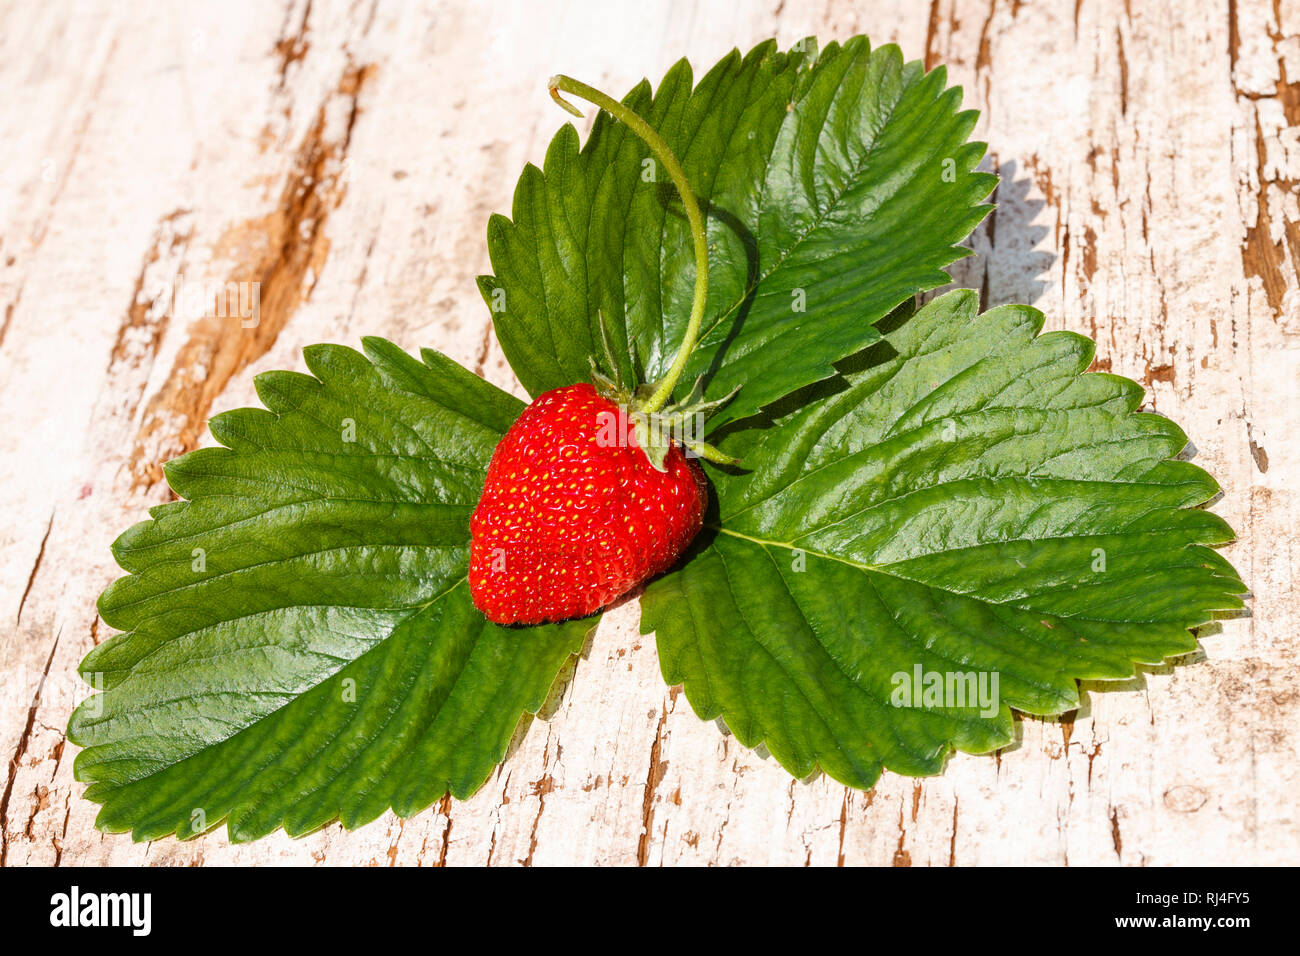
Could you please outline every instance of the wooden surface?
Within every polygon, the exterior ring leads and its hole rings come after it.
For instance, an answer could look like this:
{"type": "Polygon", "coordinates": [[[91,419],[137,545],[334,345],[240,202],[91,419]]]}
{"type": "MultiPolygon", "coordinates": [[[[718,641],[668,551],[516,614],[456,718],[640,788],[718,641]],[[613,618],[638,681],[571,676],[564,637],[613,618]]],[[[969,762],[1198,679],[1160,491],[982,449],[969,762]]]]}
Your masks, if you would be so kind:
{"type": "Polygon", "coordinates": [[[209,4],[13,3],[0,12],[0,419],[0,663],[0,748],[9,769],[0,809],[4,864],[674,864],[1295,863],[1300,857],[1296,584],[1300,426],[1300,215],[1300,2],[947,1],[898,3],[696,0],[410,4],[298,0],[209,4]],[[1146,383],[1149,405],[1181,423],[1226,493],[1215,507],[1240,534],[1227,553],[1254,590],[1251,613],[1209,629],[1198,664],[1148,669],[1136,681],[1088,690],[1083,708],[1061,720],[1023,719],[1016,744],[995,756],[954,756],[944,776],[919,781],[886,774],[871,793],[851,792],[823,777],[802,783],[693,715],[682,695],[661,685],[653,640],[636,637],[634,605],[610,613],[555,712],[533,724],[516,753],[473,799],[346,833],[335,824],[307,837],[229,846],[223,829],[196,842],[139,844],[95,831],[62,729],[84,689],[73,670],[91,644],[108,638],[93,601],[115,574],[107,544],[166,495],[159,462],[204,441],[208,415],[254,401],[254,373],[301,366],[303,345],[380,333],[409,349],[432,345],[519,395],[472,279],[487,268],[486,216],[507,210],[522,164],[539,160],[564,115],[546,98],[545,79],[560,69],[619,93],[685,55],[705,68],[733,46],[859,33],[947,67],[983,114],[978,130],[1002,179],[998,209],[972,240],[977,255],[957,265],[957,283],[981,289],[987,305],[1027,300],[1048,313],[1048,327],[1078,330],[1098,339],[1098,365],[1146,383]],[[164,306],[166,288],[213,281],[260,282],[261,316],[256,329],[164,306]]]}

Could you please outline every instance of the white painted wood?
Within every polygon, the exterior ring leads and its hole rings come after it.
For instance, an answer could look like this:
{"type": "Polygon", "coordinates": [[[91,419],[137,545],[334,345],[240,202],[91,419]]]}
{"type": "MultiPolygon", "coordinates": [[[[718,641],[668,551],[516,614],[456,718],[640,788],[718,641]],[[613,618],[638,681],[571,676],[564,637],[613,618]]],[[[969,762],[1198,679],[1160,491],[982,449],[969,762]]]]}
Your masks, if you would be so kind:
{"type": "Polygon", "coordinates": [[[993,2],[736,4],[731,0],[417,5],[294,0],[289,4],[12,4],[0,12],[0,323],[0,613],[13,624],[0,635],[0,751],[9,766],[0,816],[4,863],[643,864],[1295,863],[1300,854],[1296,801],[1300,699],[1292,681],[1300,634],[1295,588],[1300,466],[1299,92],[1300,8],[1291,2],[993,2]],[[167,495],[157,464],[201,440],[208,414],[254,401],[252,375],[269,367],[301,368],[301,346],[380,333],[409,348],[432,345],[519,395],[472,279],[487,268],[485,218],[506,210],[522,164],[539,160],[563,116],[547,99],[544,81],[559,69],[619,92],[686,55],[699,67],[764,38],[845,37],[858,31],[947,67],[983,115],[978,130],[1003,178],[998,207],[956,275],[992,303],[1029,300],[1048,313],[1048,325],[1096,337],[1099,365],[1145,382],[1152,406],[1182,423],[1226,493],[1216,506],[1241,536],[1226,552],[1255,590],[1251,616],[1225,622],[1204,637],[1201,663],[1151,669],[1126,686],[1090,693],[1074,720],[1023,720],[1017,745],[994,757],[955,756],[943,777],[915,781],[889,774],[868,794],[819,779],[803,784],[702,721],[660,680],[653,639],[638,638],[632,605],[609,614],[554,714],[533,724],[517,751],[475,798],[345,833],[336,824],[307,837],[229,846],[222,831],[188,844],[98,834],[62,730],[83,693],[74,666],[109,630],[95,619],[94,598],[115,575],[107,543],[167,495]],[[165,315],[154,296],[180,275],[193,282],[257,279],[264,285],[259,327],[165,315]]]}

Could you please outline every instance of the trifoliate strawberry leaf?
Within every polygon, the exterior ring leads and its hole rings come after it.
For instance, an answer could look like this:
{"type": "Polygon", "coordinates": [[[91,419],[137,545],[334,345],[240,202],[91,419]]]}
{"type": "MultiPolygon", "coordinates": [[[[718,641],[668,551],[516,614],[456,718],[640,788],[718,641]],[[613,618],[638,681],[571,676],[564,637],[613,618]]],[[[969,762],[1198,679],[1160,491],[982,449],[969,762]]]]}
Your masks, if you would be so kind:
{"type": "MultiPolygon", "coordinates": [[[[832,364],[880,338],[872,325],[916,292],[948,282],[944,267],[967,252],[957,246],[991,208],[980,204],[997,179],[974,171],[985,146],[966,142],[977,114],[958,111],[961,89],[946,89],[943,67],[926,74],[920,62],[904,63],[897,46],[872,50],[864,36],[813,54],[811,40],[787,54],[766,42],[743,57],[733,50],[694,87],[692,70],[684,59],[670,70],[653,96],[644,81],[623,100],[657,130],[679,159],[706,213],[710,288],[701,337],[682,382],[708,375],[707,398],[720,398],[739,386],[741,391],[710,425],[739,419],[835,371],[832,364]]],[[[487,233],[494,275],[479,278],[500,342],[518,377],[532,394],[590,378],[590,357],[601,355],[601,314],[611,327],[622,374],[654,381],[669,367],[688,320],[695,276],[690,232],[674,189],[640,138],[602,113],[581,151],[575,129],[566,124],[552,141],[542,168],[527,166],[514,195],[512,218],[493,216],[487,233]]]]}
{"type": "Polygon", "coordinates": [[[501,759],[523,714],[537,711],[561,668],[580,648],[595,618],[554,626],[505,630],[488,623],[470,602],[466,575],[470,517],[495,445],[523,405],[436,352],[423,352],[423,364],[382,339],[366,339],[366,356],[339,346],[313,346],[304,353],[312,375],[274,371],[257,377],[258,394],[267,408],[230,411],[211,420],[212,433],[225,447],[198,450],[168,464],[165,475],[181,501],[164,504],[114,542],[113,554],[130,575],[115,582],[99,600],[104,621],[125,631],[90,652],[80,670],[102,692],[85,701],[70,720],[69,739],[85,748],[76,759],[77,778],[92,782],[86,797],[104,804],[97,823],[106,831],[132,831],[136,839],[196,835],[226,819],[232,840],[252,839],[280,826],[297,835],[337,818],[354,827],[391,807],[407,816],[449,792],[461,798],[477,789],[501,759]]]}
{"type": "Polygon", "coordinates": [[[1210,548],[1233,538],[1224,520],[1197,507],[1218,492],[1213,478],[1187,461],[1170,460],[1187,445],[1184,433],[1166,418],[1135,412],[1143,392],[1134,382],[1108,374],[1082,374],[1093,356],[1093,342],[1064,331],[1039,335],[1043,316],[1026,306],[1004,306],[979,315],[976,295],[962,290],[935,300],[766,427],[732,430],[720,447],[744,460],[745,472],[712,471],[719,509],[688,563],[652,584],[643,598],[643,631],[655,631],[663,673],[703,718],[721,717],[745,745],[764,743],[780,763],[800,778],[820,767],[835,780],[869,788],[884,768],[912,775],[937,773],[951,748],[985,752],[1011,741],[1011,709],[1051,715],[1078,706],[1077,679],[1128,678],[1135,666],[1195,649],[1190,629],[1242,604],[1243,583],[1228,563],[1210,548]]]}

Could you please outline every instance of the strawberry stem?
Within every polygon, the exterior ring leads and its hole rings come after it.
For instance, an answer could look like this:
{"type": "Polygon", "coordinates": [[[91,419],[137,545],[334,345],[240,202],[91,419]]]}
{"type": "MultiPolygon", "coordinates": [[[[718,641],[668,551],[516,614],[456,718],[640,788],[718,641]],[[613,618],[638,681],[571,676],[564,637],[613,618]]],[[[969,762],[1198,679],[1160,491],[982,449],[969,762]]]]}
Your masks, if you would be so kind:
{"type": "Polygon", "coordinates": [[[695,346],[702,320],[707,295],[708,277],[707,233],[701,211],[680,164],[663,139],[641,116],[597,89],[565,75],[558,75],[550,79],[548,86],[551,96],[563,108],[575,116],[582,116],[581,111],[560,96],[561,90],[587,100],[622,122],[642,139],[665,167],[681,195],[693,237],[696,266],[696,275],[692,308],[685,335],[667,375],[656,383],[649,397],[639,404],[639,410],[647,414],[659,412],[667,404],[695,346]]]}

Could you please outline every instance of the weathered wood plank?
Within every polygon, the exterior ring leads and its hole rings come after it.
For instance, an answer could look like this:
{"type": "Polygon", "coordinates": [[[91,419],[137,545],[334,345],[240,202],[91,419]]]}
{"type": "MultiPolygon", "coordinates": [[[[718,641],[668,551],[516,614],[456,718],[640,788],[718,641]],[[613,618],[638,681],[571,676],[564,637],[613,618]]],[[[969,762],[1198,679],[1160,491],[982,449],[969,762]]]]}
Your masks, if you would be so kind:
{"type": "Polygon", "coordinates": [[[1289,3],[966,2],[737,5],[731,2],[510,4],[489,16],[469,2],[414,5],[293,0],[281,10],[250,2],[179,11],[171,5],[14,5],[0,12],[0,83],[12,96],[0,120],[0,363],[0,610],[14,625],[0,636],[0,750],[9,766],[0,812],[4,863],[641,864],[1294,863],[1300,843],[1295,807],[1300,699],[1287,677],[1299,645],[1295,549],[1300,433],[1299,227],[1300,9],[1289,3]],[[1257,594],[1251,613],[1206,633],[1201,664],[1151,669],[1122,688],[1090,689],[1084,708],[1059,720],[1023,720],[1018,743],[995,757],[955,756],[943,777],[917,781],[887,774],[870,794],[850,791],[824,778],[801,783],[699,719],[659,676],[653,640],[637,637],[633,605],[610,613],[553,712],[533,724],[512,757],[474,798],[345,834],[336,824],[307,837],[230,847],[222,831],[191,843],[138,844],[96,832],[61,731],[82,689],[73,672],[81,655],[108,634],[93,612],[96,595],[115,574],[106,544],[167,494],[158,463],[200,442],[210,413],[254,401],[252,375],[269,367],[299,368],[302,345],[381,333],[410,349],[431,344],[518,395],[472,280],[488,266],[483,234],[488,213],[506,209],[521,165],[539,161],[562,117],[545,97],[545,79],[559,68],[618,91],[686,56],[705,66],[733,46],[860,33],[899,42],[908,56],[945,64],[983,116],[978,130],[1002,179],[998,207],[955,272],[990,304],[1029,300],[1047,312],[1049,327],[1081,330],[1099,341],[1096,365],[1143,381],[1152,407],[1180,421],[1226,492],[1216,507],[1241,535],[1228,552],[1257,594]],[[261,284],[257,326],[167,309],[164,292],[212,281],[261,284]]]}

